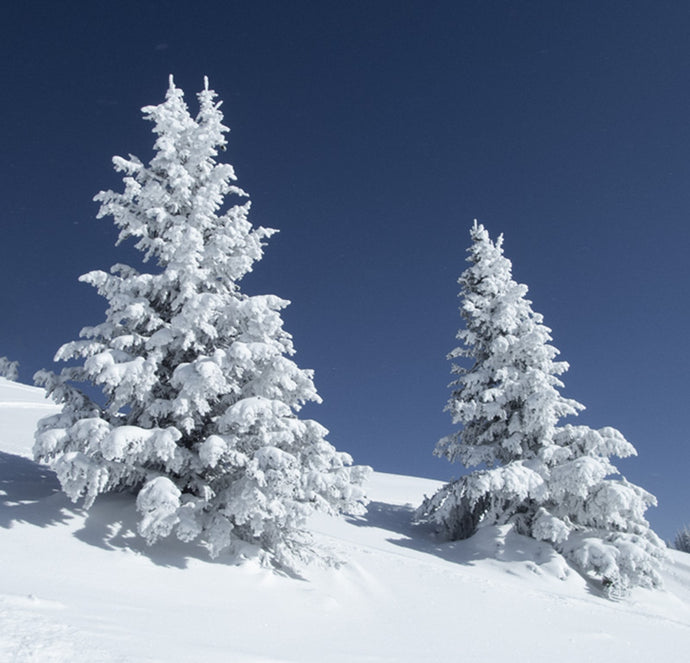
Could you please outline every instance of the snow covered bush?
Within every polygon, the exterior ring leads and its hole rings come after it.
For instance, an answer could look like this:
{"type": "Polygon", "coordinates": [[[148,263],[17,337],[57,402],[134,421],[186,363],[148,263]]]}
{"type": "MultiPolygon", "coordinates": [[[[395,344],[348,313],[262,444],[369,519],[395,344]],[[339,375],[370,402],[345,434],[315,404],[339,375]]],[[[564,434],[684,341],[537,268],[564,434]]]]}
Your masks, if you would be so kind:
{"type": "Polygon", "coordinates": [[[664,546],[643,517],[647,507],[657,503],[652,495],[622,478],[608,478],[619,474],[609,458],[636,455],[635,449],[618,430],[608,427],[597,431],[584,426],[558,425],[563,416],[576,415],[584,406],[559,394],[563,384],[559,378],[568,368],[567,362],[555,361],[559,351],[551,345],[550,330],[526,298],[527,287],[512,280],[512,263],[503,255],[502,236],[494,244],[485,228],[475,222],[471,231],[470,266],[460,277],[461,313],[466,325],[456,336],[463,344],[449,354],[449,359],[468,358],[472,364],[467,368],[453,363],[453,391],[446,408],[462,429],[438,441],[435,454],[478,469],[443,487],[418,508],[417,519],[434,523],[448,539],[468,538],[483,524],[513,524],[518,532],[550,543],[584,574],[597,577],[615,592],[626,592],[631,586],[659,586],[659,564],[664,555],[664,546]]]}
{"type": "Polygon", "coordinates": [[[677,534],[674,540],[674,547],[678,550],[683,552],[690,553],[690,527],[687,526],[680,530],[677,534]]]}
{"type": "Polygon", "coordinates": [[[6,357],[0,357],[0,376],[12,381],[16,381],[18,378],[18,373],[19,361],[11,361],[6,357]]]}
{"type": "Polygon", "coordinates": [[[248,296],[240,290],[240,281],[263,255],[264,240],[277,231],[249,224],[247,194],[233,183],[236,179],[232,166],[215,160],[226,144],[221,108],[207,82],[198,97],[200,110],[195,118],[190,115],[182,93],[171,80],[164,104],[142,108],[145,118],[154,123],[155,153],[148,166],[134,156],[113,158],[115,169],[123,174],[124,192],[102,191],[94,199],[102,204],[97,217],[112,216],[119,231],[119,242],[133,237],[146,262],[153,259],[159,268],[147,274],[118,263],[109,272],[90,271],[80,279],[94,286],[108,302],[105,322],[82,330],[80,340],[61,346],[55,361],[73,361],[58,374],[41,370],[35,378],[63,408],[61,414],[41,420],[36,436],[35,457],[55,469],[63,489],[74,501],[83,496],[88,509],[100,493],[131,488],[136,492],[140,534],[150,543],[174,533],[182,540],[203,540],[213,556],[241,541],[259,545],[274,564],[291,565],[311,552],[302,525],[313,511],[362,513],[364,506],[362,483],[369,468],[351,466],[351,458],[326,442],[327,431],[315,421],[299,419],[297,413],[306,401],[320,401],[309,370],[301,369],[289,358],[294,352],[291,336],[282,328],[281,310],[290,303],[274,295],[248,296]],[[97,387],[104,394],[103,403],[78,388],[79,383],[97,387]],[[224,197],[232,196],[239,202],[225,207],[224,197]]]}

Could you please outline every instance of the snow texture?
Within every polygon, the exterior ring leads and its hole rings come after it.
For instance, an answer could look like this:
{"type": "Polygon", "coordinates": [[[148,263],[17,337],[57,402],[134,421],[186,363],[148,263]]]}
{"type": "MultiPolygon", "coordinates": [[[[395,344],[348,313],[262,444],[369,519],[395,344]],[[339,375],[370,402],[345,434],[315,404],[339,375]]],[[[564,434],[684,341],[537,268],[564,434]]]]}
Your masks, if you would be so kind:
{"type": "Polygon", "coordinates": [[[665,558],[664,545],[643,517],[647,507],[657,504],[654,496],[622,478],[608,478],[619,473],[609,458],[636,455],[634,447],[614,427],[593,430],[585,426],[560,425],[561,418],[579,413],[585,406],[559,394],[564,385],[559,378],[568,368],[567,363],[554,360],[559,353],[540,314],[532,310],[525,286],[512,280],[512,263],[503,255],[502,236],[494,243],[483,226],[474,222],[468,260],[470,267],[459,277],[462,316],[466,326],[456,336],[463,343],[449,354],[449,359],[470,359],[469,368],[453,363],[455,379],[447,408],[460,430],[440,440],[434,453],[470,467],[484,466],[441,488],[436,494],[424,500],[417,513],[417,519],[433,523],[451,540],[469,537],[481,526],[510,524],[521,533],[552,544],[581,573],[598,579],[613,595],[624,595],[633,586],[660,587],[660,563],[665,558]]]}
{"type": "Polygon", "coordinates": [[[321,513],[310,516],[309,525],[318,544],[349,562],[339,568],[310,565],[301,580],[263,568],[249,549],[244,559],[225,552],[212,562],[198,543],[166,538],[149,548],[136,533],[137,512],[130,495],[102,495],[88,512],[72,504],[60,490],[54,473],[29,459],[36,420],[57,407],[46,403],[41,390],[0,380],[0,660],[17,663],[150,663],[203,661],[207,663],[411,663],[464,660],[497,663],[513,660],[547,663],[683,661],[690,646],[690,556],[674,550],[663,573],[665,590],[633,589],[626,601],[610,602],[594,584],[575,573],[551,545],[521,535],[508,525],[483,527],[469,540],[450,542],[438,541],[428,527],[410,525],[413,505],[440,487],[440,482],[373,472],[366,486],[372,501],[366,516],[346,520],[321,513]]]}
{"type": "Polygon", "coordinates": [[[277,231],[250,225],[248,195],[236,185],[233,166],[215,160],[226,144],[222,113],[208,82],[198,96],[199,113],[193,118],[172,78],[164,103],[142,109],[156,136],[153,158],[147,166],[135,156],[113,158],[115,169],[123,174],[124,192],[102,191],[95,198],[101,205],[98,217],[111,216],[119,230],[119,243],[132,238],[145,259],[158,265],[150,274],[119,263],[109,271],[89,271],[81,280],[94,286],[108,302],[105,322],[82,329],[81,340],[64,344],[54,359],[71,363],[58,374],[43,370],[34,377],[62,407],[61,413],[40,421],[34,450],[36,459],[53,467],[66,494],[89,509],[100,494],[130,489],[138,493],[139,533],[150,543],[174,533],[184,541],[202,539],[213,557],[241,541],[259,545],[274,564],[291,566],[310,554],[303,527],[312,511],[362,513],[365,500],[361,486],[368,468],[351,466],[351,458],[326,442],[327,431],[315,421],[298,419],[297,413],[305,402],[320,402],[310,370],[300,369],[289,357],[295,353],[291,337],[282,327],[281,310],[290,303],[274,295],[247,296],[240,290],[240,281],[262,257],[264,241],[277,231]],[[103,398],[90,397],[76,385],[91,385],[102,392],[103,398]],[[237,202],[225,206],[227,196],[237,202]]]}

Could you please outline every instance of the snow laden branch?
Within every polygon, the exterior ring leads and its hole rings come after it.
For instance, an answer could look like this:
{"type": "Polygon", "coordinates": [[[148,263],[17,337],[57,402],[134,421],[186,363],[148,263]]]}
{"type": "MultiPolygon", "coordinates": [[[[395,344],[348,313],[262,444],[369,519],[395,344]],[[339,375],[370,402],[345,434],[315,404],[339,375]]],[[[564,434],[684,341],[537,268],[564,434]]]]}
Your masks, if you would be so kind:
{"type": "Polygon", "coordinates": [[[584,426],[561,425],[561,420],[584,409],[580,403],[562,396],[560,376],[568,369],[567,363],[555,360],[559,353],[551,343],[551,331],[526,297],[527,287],[512,280],[512,264],[503,254],[502,236],[494,243],[483,226],[474,222],[468,260],[470,265],[459,278],[462,317],[466,325],[456,335],[462,343],[448,355],[450,360],[466,359],[468,365],[453,363],[452,393],[446,408],[460,430],[440,440],[434,453],[453,462],[459,461],[469,468],[482,467],[447,485],[425,500],[416,513],[419,520],[433,523],[449,539],[467,538],[483,525],[512,524],[518,532],[552,544],[581,574],[598,579],[609,592],[626,593],[632,586],[655,587],[660,585],[659,565],[664,556],[664,545],[643,517],[647,508],[656,504],[655,497],[621,477],[609,458],[636,455],[634,447],[614,427],[594,430],[584,426]]]}
{"type": "Polygon", "coordinates": [[[185,541],[201,539],[214,556],[242,541],[257,545],[274,564],[290,566],[311,553],[303,525],[313,511],[362,513],[365,500],[361,486],[369,468],[352,467],[349,455],[337,451],[326,439],[327,431],[316,422],[297,417],[303,403],[320,401],[310,370],[300,369],[290,357],[294,354],[292,338],[284,329],[280,311],[290,303],[273,295],[247,296],[239,283],[262,257],[266,239],[277,231],[250,225],[248,195],[237,186],[233,166],[216,161],[227,142],[220,105],[207,83],[198,96],[199,112],[192,118],[181,91],[171,80],[164,103],[142,109],[156,136],[153,159],[146,165],[135,156],[113,158],[115,169],[123,175],[123,192],[103,191],[94,198],[101,204],[98,217],[111,216],[119,231],[119,242],[131,239],[144,258],[158,266],[151,274],[118,263],[109,272],[93,271],[81,277],[108,301],[104,322],[83,328],[80,340],[61,346],[55,360],[73,363],[58,374],[42,370],[35,378],[63,407],[61,414],[40,421],[34,450],[36,458],[54,468],[65,492],[74,500],[84,497],[87,509],[101,493],[125,489],[136,491],[140,533],[150,543],[173,534],[185,541]],[[88,393],[101,392],[100,399],[80,391],[79,385],[89,385],[88,393]]]}

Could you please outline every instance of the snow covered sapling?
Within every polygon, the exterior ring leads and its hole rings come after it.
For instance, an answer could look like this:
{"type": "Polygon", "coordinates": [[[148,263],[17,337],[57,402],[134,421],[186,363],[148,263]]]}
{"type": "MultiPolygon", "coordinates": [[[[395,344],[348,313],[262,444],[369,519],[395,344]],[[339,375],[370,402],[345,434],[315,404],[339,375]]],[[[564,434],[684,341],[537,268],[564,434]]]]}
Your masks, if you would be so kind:
{"type": "Polygon", "coordinates": [[[618,473],[608,458],[635,455],[635,450],[619,431],[609,427],[596,431],[584,426],[558,426],[561,418],[578,413],[584,406],[559,394],[563,384],[559,377],[569,368],[566,362],[555,361],[559,351],[551,344],[550,330],[526,298],[527,287],[512,280],[512,264],[503,254],[502,236],[494,243],[485,228],[476,222],[471,230],[470,267],[460,276],[461,313],[466,325],[456,336],[463,343],[449,354],[449,359],[469,358],[469,368],[453,363],[452,372],[457,376],[446,408],[462,429],[438,441],[435,454],[478,469],[443,487],[418,508],[417,519],[434,523],[450,539],[467,538],[484,524],[513,524],[520,533],[551,543],[582,573],[599,577],[604,584],[622,592],[635,585],[656,586],[660,584],[658,569],[664,546],[643,517],[647,507],[656,503],[652,495],[623,479],[605,478],[618,473]]]}
{"type": "Polygon", "coordinates": [[[19,373],[18,375],[19,361],[11,361],[6,357],[0,357],[0,376],[12,381],[17,381],[19,373]]]}
{"type": "Polygon", "coordinates": [[[107,273],[95,270],[81,277],[109,302],[104,323],[82,329],[81,340],[61,346],[55,360],[78,360],[57,374],[41,370],[35,377],[63,408],[60,414],[40,421],[34,451],[36,459],[53,467],[65,492],[74,500],[84,496],[87,509],[101,493],[129,488],[136,491],[140,533],[151,543],[174,532],[183,541],[202,539],[213,556],[241,541],[259,545],[273,563],[290,565],[311,551],[302,527],[313,510],[359,513],[363,510],[362,484],[368,468],[351,466],[351,458],[326,442],[327,431],[315,421],[298,419],[297,413],[306,401],[320,401],[309,370],[301,369],[288,357],[294,353],[291,336],[283,329],[280,311],[290,303],[273,295],[249,296],[240,291],[240,281],[263,255],[263,241],[277,231],[249,224],[247,194],[233,183],[236,179],[232,166],[215,160],[226,144],[221,108],[207,82],[198,97],[200,109],[195,119],[190,115],[181,90],[171,80],[164,104],[144,107],[143,116],[154,124],[155,154],[147,166],[134,156],[113,158],[116,170],[123,173],[124,192],[103,191],[94,198],[102,204],[98,216],[112,216],[119,231],[119,242],[133,237],[146,262],[154,259],[159,269],[148,274],[118,263],[107,273]],[[105,394],[102,403],[77,388],[79,383],[96,386],[105,394]],[[233,205],[223,206],[227,195],[239,200],[233,205]]]}
{"type": "Polygon", "coordinates": [[[683,552],[690,553],[690,526],[686,526],[678,532],[674,540],[674,547],[678,550],[683,552]]]}

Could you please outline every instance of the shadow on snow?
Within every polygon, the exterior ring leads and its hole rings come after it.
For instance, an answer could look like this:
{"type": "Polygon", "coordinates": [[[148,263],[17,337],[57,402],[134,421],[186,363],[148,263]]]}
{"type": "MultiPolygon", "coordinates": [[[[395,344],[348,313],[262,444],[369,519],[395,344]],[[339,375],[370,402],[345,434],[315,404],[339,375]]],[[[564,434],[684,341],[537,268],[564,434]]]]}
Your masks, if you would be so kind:
{"type": "Polygon", "coordinates": [[[382,502],[371,502],[365,517],[348,519],[353,525],[361,527],[375,527],[397,535],[386,538],[389,543],[434,556],[452,563],[472,566],[481,560],[490,560],[505,564],[506,573],[519,576],[548,575],[564,580],[573,572],[564,558],[547,543],[537,541],[519,534],[510,526],[481,526],[474,535],[465,540],[448,541],[437,534],[432,525],[413,523],[415,508],[411,505],[394,505],[382,502]]]}
{"type": "Polygon", "coordinates": [[[82,525],[72,535],[84,543],[106,550],[124,550],[145,556],[157,565],[169,567],[186,568],[190,559],[198,559],[207,563],[237,565],[255,553],[254,547],[248,545],[239,554],[221,554],[217,559],[211,559],[206,548],[200,544],[182,542],[172,536],[158,543],[149,546],[142,537],[138,535],[136,526],[137,518],[134,495],[126,492],[107,494],[99,496],[93,506],[87,511],[71,501],[61,490],[58,479],[52,470],[29,459],[0,451],[0,528],[10,529],[17,524],[23,523],[39,527],[66,525],[78,518],[82,525]]]}
{"type": "MultiPolygon", "coordinates": [[[[198,543],[186,543],[170,537],[150,547],[137,532],[137,517],[134,494],[124,492],[101,495],[87,512],[65,496],[54,473],[48,468],[21,456],[0,452],[0,528],[11,529],[17,522],[42,527],[67,525],[76,519],[81,525],[72,535],[86,544],[106,550],[121,550],[145,556],[158,566],[186,568],[191,559],[232,566],[237,565],[256,554],[256,549],[248,544],[238,553],[225,553],[213,561],[204,546],[198,543]]],[[[469,540],[447,541],[438,536],[431,525],[413,523],[414,509],[412,505],[398,505],[381,502],[370,502],[366,516],[347,519],[354,526],[378,528],[394,535],[386,538],[391,544],[438,557],[452,563],[471,565],[481,560],[522,563],[521,570],[541,574],[541,569],[551,567],[550,574],[568,575],[565,562],[549,545],[521,536],[508,527],[482,527],[469,540]]],[[[517,574],[514,566],[505,568],[507,572],[517,574]]]]}
{"type": "Polygon", "coordinates": [[[0,452],[0,527],[8,529],[15,523],[26,523],[42,527],[66,523],[79,511],[66,497],[61,491],[59,483],[54,473],[49,469],[21,456],[0,452]]]}

